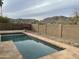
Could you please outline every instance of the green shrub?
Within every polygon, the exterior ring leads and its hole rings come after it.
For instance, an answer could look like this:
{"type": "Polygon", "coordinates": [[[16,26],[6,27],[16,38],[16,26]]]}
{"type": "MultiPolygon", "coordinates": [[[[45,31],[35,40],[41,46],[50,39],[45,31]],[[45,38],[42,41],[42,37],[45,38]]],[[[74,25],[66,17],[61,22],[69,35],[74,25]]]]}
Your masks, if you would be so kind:
{"type": "Polygon", "coordinates": [[[10,21],[11,20],[7,17],[4,17],[0,16],[0,23],[9,23],[10,21]]]}

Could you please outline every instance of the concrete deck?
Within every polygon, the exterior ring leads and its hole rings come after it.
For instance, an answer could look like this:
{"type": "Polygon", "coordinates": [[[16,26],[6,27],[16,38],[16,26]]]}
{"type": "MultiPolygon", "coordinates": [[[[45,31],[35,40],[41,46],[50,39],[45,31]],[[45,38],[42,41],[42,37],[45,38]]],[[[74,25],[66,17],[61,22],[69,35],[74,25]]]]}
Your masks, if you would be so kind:
{"type": "Polygon", "coordinates": [[[8,41],[4,42],[0,42],[0,59],[23,59],[21,54],[19,52],[16,47],[12,41],[8,41]]]}
{"type": "Polygon", "coordinates": [[[40,58],[38,59],[79,59],[79,48],[73,47],[73,46],[62,43],[49,39],[38,35],[36,35],[32,33],[28,33],[24,32],[26,34],[37,38],[44,41],[57,46],[62,48],[66,48],[64,50],[54,53],[51,54],[40,58]]]}

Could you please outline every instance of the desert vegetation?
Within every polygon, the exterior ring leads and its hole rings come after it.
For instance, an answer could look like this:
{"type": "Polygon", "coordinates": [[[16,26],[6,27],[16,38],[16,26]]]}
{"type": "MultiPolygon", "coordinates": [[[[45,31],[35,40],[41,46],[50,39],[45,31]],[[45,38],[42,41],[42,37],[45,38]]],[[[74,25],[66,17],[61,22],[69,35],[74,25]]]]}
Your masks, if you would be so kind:
{"type": "Polygon", "coordinates": [[[6,17],[4,17],[0,16],[0,23],[9,23],[10,22],[10,18],[6,17]]]}

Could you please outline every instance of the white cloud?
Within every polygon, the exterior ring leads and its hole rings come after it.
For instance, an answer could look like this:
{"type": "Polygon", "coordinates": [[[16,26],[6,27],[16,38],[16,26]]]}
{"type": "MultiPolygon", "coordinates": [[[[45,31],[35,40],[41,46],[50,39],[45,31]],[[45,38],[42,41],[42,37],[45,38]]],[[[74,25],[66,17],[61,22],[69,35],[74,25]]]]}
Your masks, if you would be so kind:
{"type": "Polygon", "coordinates": [[[53,8],[51,6],[56,3],[58,2],[51,0],[49,0],[45,1],[47,0],[43,1],[43,3],[41,3],[38,5],[32,6],[28,8],[18,11],[7,13],[9,14],[13,14],[13,15],[17,13],[22,13],[20,14],[27,12],[37,13],[46,11],[51,8],[53,8]]]}

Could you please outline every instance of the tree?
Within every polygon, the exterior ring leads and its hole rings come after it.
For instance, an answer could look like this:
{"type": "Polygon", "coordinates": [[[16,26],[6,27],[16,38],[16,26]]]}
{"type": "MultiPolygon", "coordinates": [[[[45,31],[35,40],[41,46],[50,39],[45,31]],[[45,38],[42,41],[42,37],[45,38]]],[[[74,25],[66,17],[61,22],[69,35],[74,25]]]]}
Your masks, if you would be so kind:
{"type": "Polygon", "coordinates": [[[17,18],[17,23],[21,24],[23,19],[19,18],[18,20],[17,18]]]}
{"type": "Polygon", "coordinates": [[[9,23],[10,21],[11,20],[7,17],[4,17],[0,16],[0,23],[9,23]]]}
{"type": "Polygon", "coordinates": [[[0,4],[1,10],[1,17],[2,15],[2,8],[3,2],[4,1],[0,0],[0,4]]]}
{"type": "Polygon", "coordinates": [[[79,9],[75,9],[74,11],[74,15],[72,19],[72,23],[75,24],[77,24],[79,20],[79,9]]]}

